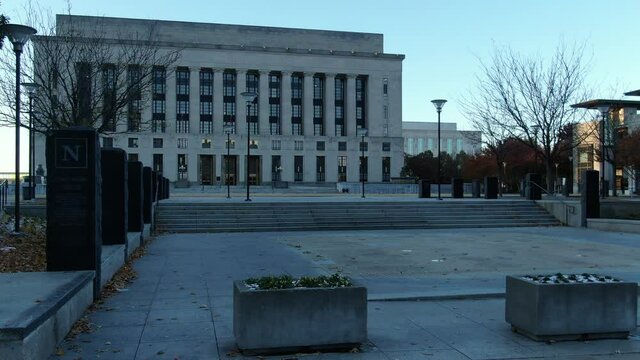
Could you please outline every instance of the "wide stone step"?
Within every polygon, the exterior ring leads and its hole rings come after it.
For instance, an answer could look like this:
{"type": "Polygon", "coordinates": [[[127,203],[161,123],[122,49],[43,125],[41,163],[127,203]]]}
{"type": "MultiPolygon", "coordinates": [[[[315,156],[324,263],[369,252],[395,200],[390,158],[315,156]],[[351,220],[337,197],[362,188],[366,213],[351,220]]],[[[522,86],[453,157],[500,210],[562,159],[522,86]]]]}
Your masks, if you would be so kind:
{"type": "Polygon", "coordinates": [[[326,218],[371,218],[394,219],[402,219],[407,218],[424,219],[446,217],[456,218],[457,217],[476,217],[484,219],[519,216],[517,217],[536,216],[550,216],[548,213],[536,211],[522,211],[520,212],[492,212],[478,213],[472,212],[450,213],[382,213],[372,214],[350,213],[304,213],[282,214],[256,214],[166,214],[158,215],[156,219],[159,221],[165,221],[199,219],[205,219],[225,221],[246,219],[251,221],[262,218],[282,220],[293,219],[326,218]]]}

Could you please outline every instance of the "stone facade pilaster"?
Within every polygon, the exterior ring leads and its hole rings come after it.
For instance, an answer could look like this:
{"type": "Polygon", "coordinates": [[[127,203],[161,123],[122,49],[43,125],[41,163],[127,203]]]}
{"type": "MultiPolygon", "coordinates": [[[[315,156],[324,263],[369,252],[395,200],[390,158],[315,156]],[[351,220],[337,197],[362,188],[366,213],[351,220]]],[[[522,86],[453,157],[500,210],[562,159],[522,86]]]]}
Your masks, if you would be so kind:
{"type": "MultiPolygon", "coordinates": [[[[304,72],[303,89],[303,133],[308,136],[314,136],[313,123],[313,94],[314,90],[313,81],[314,72],[304,72]]],[[[305,173],[308,171],[305,167],[305,173]]],[[[305,162],[305,166],[306,168],[306,160],[305,162]]]]}
{"type": "Polygon", "coordinates": [[[336,137],[335,130],[335,74],[331,74],[327,73],[325,76],[325,82],[324,105],[324,111],[325,135],[331,137],[336,137]]]}
{"type": "Polygon", "coordinates": [[[226,135],[223,130],[223,122],[224,124],[223,115],[223,69],[214,69],[213,80],[213,131],[214,135],[225,135],[225,141],[226,139],[226,135]]]}
{"type": "MultiPolygon", "coordinates": [[[[291,116],[292,115],[291,102],[291,71],[282,71],[281,86],[281,130],[282,135],[289,136],[292,134],[291,116]]],[[[289,167],[292,172],[293,161],[289,167]]],[[[286,173],[286,171],[283,171],[283,177],[286,173]]],[[[283,180],[288,181],[284,177],[283,180]]],[[[284,167],[284,161],[282,166],[284,167]]]]}
{"type": "MultiPolygon", "coordinates": [[[[269,70],[260,70],[259,75],[259,101],[258,99],[259,107],[259,133],[262,135],[270,135],[269,122],[269,70]]],[[[271,173],[272,172],[268,171],[270,179],[271,173]]],[[[261,146],[265,146],[268,144],[261,144],[261,146]]]]}

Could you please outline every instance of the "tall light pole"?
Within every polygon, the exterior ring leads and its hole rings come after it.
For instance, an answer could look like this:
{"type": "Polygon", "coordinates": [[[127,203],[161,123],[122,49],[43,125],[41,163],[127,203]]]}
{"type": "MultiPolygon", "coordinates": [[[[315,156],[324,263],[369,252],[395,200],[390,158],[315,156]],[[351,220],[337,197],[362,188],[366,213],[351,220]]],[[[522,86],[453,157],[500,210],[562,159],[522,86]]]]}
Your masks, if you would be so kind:
{"type": "Polygon", "coordinates": [[[605,186],[605,159],[606,155],[605,148],[605,139],[606,135],[605,128],[605,119],[609,112],[609,105],[601,105],[597,107],[600,112],[602,117],[601,124],[601,131],[600,135],[601,145],[600,173],[601,183],[601,198],[606,198],[607,190],[605,186]]]}
{"type": "Polygon", "coordinates": [[[358,128],[357,131],[357,135],[361,136],[361,141],[360,146],[361,150],[360,173],[361,180],[362,186],[362,198],[365,198],[365,166],[364,168],[365,155],[364,151],[365,151],[364,139],[368,132],[366,128],[358,128]]]}
{"type": "MultiPolygon", "coordinates": [[[[502,162],[503,168],[503,182],[504,186],[503,186],[505,191],[507,190],[506,175],[506,168],[507,162],[505,161],[502,162]]],[[[501,191],[501,196],[502,194],[502,189],[501,191]]]]}
{"type": "Polygon", "coordinates": [[[227,149],[227,155],[225,163],[225,179],[227,186],[227,198],[230,198],[230,185],[229,172],[230,170],[229,166],[230,158],[230,135],[233,131],[234,129],[234,125],[228,124],[227,124],[223,126],[224,131],[227,135],[227,141],[226,145],[227,149]]]}
{"type": "Polygon", "coordinates": [[[19,201],[20,185],[19,157],[20,143],[20,58],[24,45],[28,42],[29,38],[38,31],[28,26],[15,24],[5,24],[0,26],[0,32],[6,35],[13,44],[13,50],[16,56],[16,120],[15,163],[15,202],[14,206],[15,212],[14,232],[19,233],[20,227],[20,205],[19,201]]]}
{"type": "Polygon", "coordinates": [[[431,101],[434,105],[437,111],[438,118],[437,133],[437,138],[438,144],[437,148],[438,154],[438,171],[437,175],[438,187],[438,200],[442,200],[441,195],[441,136],[441,131],[440,118],[442,109],[447,100],[441,99],[435,99],[431,101]]]}
{"type": "Polygon", "coordinates": [[[246,197],[245,201],[251,201],[250,196],[249,190],[250,186],[249,181],[250,145],[250,112],[251,106],[257,97],[257,94],[254,92],[244,92],[240,94],[246,102],[247,109],[246,110],[247,134],[247,148],[246,171],[246,197]]]}
{"type": "Polygon", "coordinates": [[[557,192],[558,186],[558,168],[559,164],[557,161],[555,164],[555,182],[556,186],[554,188],[554,193],[557,192]]]}

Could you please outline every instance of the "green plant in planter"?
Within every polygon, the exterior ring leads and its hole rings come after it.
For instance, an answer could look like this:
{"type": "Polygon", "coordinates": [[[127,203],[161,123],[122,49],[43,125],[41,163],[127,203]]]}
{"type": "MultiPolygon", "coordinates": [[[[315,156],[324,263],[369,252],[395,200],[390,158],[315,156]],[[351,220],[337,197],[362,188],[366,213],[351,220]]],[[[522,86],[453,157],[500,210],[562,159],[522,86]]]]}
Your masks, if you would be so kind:
{"type": "Polygon", "coordinates": [[[244,281],[245,285],[254,290],[283,289],[294,288],[307,288],[330,287],[348,287],[353,285],[350,279],[338,273],[334,274],[329,276],[303,277],[296,279],[289,275],[271,276],[267,276],[259,278],[250,278],[244,281]]]}

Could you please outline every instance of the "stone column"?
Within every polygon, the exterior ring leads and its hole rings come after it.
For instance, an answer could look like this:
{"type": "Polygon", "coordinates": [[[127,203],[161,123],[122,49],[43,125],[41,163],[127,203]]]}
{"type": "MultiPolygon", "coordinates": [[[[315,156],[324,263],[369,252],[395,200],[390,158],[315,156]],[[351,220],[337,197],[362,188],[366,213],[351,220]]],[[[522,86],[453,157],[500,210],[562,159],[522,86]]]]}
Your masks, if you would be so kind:
{"type": "MultiPolygon", "coordinates": [[[[327,73],[325,77],[324,110],[325,135],[331,137],[336,137],[335,130],[335,74],[331,74],[327,73]]],[[[329,178],[329,174],[327,171],[327,181],[329,178]]]]}
{"type": "Polygon", "coordinates": [[[151,224],[152,212],[152,168],[145,166],[142,171],[143,185],[143,220],[144,224],[151,224]]]}
{"type": "Polygon", "coordinates": [[[346,87],[344,95],[345,99],[345,108],[346,108],[345,118],[346,136],[357,136],[356,125],[356,91],[355,84],[356,74],[348,74],[347,76],[346,87]]]}
{"type": "MultiPolygon", "coordinates": [[[[259,106],[258,120],[259,124],[259,134],[266,136],[270,134],[269,115],[269,70],[259,70],[259,98],[258,102],[259,106]]],[[[259,144],[263,147],[265,145],[259,144]]]]}
{"type": "Polygon", "coordinates": [[[313,94],[314,90],[313,81],[314,72],[304,72],[303,89],[303,134],[309,136],[313,136],[314,133],[313,128],[313,94]]]}
{"type": "MultiPolygon", "coordinates": [[[[291,104],[291,71],[282,71],[281,84],[281,123],[282,135],[290,136],[292,133],[291,117],[292,113],[291,104]]],[[[290,181],[285,179],[283,177],[283,181],[290,181]]],[[[283,174],[284,177],[284,171],[283,174]]]]}
{"type": "Polygon", "coordinates": [[[223,119],[223,74],[222,70],[218,69],[214,69],[213,90],[213,130],[214,136],[217,140],[221,134],[225,141],[226,139],[226,134],[224,134],[223,127],[224,120],[223,119]]]}

